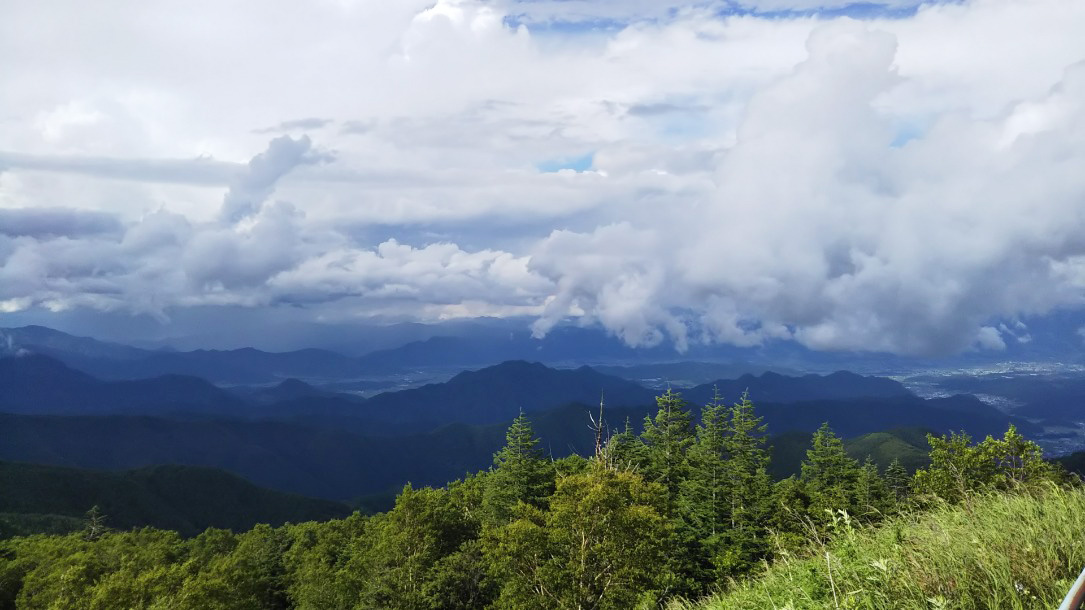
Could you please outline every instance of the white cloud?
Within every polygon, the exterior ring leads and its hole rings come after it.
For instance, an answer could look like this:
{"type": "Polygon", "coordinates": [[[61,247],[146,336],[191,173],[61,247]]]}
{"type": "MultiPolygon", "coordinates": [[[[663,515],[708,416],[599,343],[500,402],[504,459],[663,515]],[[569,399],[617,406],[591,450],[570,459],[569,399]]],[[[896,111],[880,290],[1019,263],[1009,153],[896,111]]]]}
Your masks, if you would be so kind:
{"type": "Polygon", "coordinates": [[[419,316],[538,313],[540,334],[567,314],[596,320],[633,345],[722,341],[749,346],[769,338],[793,338],[813,348],[931,353],[997,343],[997,320],[1081,305],[1085,291],[1085,218],[1082,211],[1085,128],[1085,5],[1058,0],[983,0],[921,4],[914,13],[858,21],[817,12],[848,3],[806,0],[715,2],[410,0],[401,2],[241,3],[197,2],[174,6],[119,1],[93,6],[11,2],[0,7],[0,54],[8,65],[0,85],[0,299],[5,307],[96,308],[159,312],[182,304],[237,303],[255,307],[342,302],[366,312],[396,309],[419,316]],[[591,155],[591,171],[541,174],[540,163],[591,155]]]}

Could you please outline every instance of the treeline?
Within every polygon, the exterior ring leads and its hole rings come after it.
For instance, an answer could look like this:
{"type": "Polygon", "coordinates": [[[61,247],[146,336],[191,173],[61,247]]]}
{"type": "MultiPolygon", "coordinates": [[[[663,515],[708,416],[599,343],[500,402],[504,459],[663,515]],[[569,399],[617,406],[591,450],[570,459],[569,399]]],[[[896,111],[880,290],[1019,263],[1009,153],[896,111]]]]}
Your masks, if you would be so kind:
{"type": "Polygon", "coordinates": [[[441,489],[405,487],[388,513],[279,527],[259,526],[240,534],[212,528],[187,541],[175,532],[150,529],[110,532],[96,514],[83,532],[66,536],[35,536],[0,542],[0,608],[393,608],[397,609],[476,608],[653,608],[669,599],[698,597],[758,572],[780,555],[801,553],[810,540],[825,541],[841,519],[851,524],[875,523],[890,515],[948,503],[968,502],[974,493],[1064,480],[1062,473],[1043,459],[1039,448],[1010,428],[1003,438],[973,444],[965,434],[929,438],[931,466],[911,474],[896,462],[881,470],[870,460],[862,463],[848,456],[840,439],[825,425],[815,433],[800,474],[774,483],[768,474],[769,453],[764,428],[748,396],[729,406],[717,397],[703,408],[698,422],[680,394],[669,391],[657,398],[658,409],[637,435],[628,421],[623,431],[599,442],[594,456],[547,459],[523,414],[512,423],[492,468],[441,489]]]}

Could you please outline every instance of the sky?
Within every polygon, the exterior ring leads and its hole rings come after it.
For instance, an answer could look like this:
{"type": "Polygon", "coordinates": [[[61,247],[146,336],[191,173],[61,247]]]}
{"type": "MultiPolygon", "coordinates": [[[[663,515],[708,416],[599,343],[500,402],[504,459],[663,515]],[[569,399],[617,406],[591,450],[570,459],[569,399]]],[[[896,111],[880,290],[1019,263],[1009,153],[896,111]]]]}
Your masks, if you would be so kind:
{"type": "Polygon", "coordinates": [[[0,322],[123,316],[161,327],[208,312],[203,330],[213,332],[226,310],[309,324],[348,324],[379,320],[437,321],[478,316],[523,317],[539,337],[560,323],[598,324],[630,345],[721,343],[746,346],[787,339],[816,350],[868,350],[917,355],[1000,349],[1029,337],[1022,319],[1085,307],[1085,3],[1075,0],[980,0],[957,2],[798,0],[348,0],[154,3],[8,0],[0,4],[0,322]]]}

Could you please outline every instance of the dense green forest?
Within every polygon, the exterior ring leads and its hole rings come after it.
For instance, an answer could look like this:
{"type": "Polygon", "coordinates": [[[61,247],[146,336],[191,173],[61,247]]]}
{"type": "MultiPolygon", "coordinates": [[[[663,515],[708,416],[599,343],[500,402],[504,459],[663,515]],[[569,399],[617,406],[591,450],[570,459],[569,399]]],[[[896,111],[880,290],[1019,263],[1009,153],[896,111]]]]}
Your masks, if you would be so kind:
{"type": "Polygon", "coordinates": [[[210,527],[246,530],[259,523],[279,525],[289,522],[332,519],[347,516],[351,511],[346,504],[285,493],[259,487],[232,474],[216,469],[176,465],[162,465],[121,472],[112,472],[0,461],[0,538],[39,532],[62,533],[81,529],[84,515],[90,507],[96,506],[109,517],[110,524],[119,529],[147,526],[178,531],[185,536],[193,536],[210,527]]]}
{"type": "Polygon", "coordinates": [[[438,489],[405,487],[388,513],[277,527],[259,525],[241,533],[211,528],[188,540],[172,530],[117,531],[97,512],[78,533],[17,537],[0,543],[0,608],[538,608],[650,608],[713,596],[709,603],[721,608],[918,607],[912,600],[933,600],[945,608],[1048,607],[1054,591],[1069,584],[1085,559],[1080,540],[1060,534],[1082,516],[1082,493],[1059,468],[1042,459],[1040,449],[1011,428],[1001,437],[974,443],[964,434],[929,438],[929,465],[912,473],[897,460],[880,470],[874,461],[853,459],[827,424],[815,433],[797,474],[774,482],[765,428],[747,397],[729,406],[716,397],[700,409],[699,419],[680,394],[669,391],[658,397],[656,413],[605,440],[599,428],[594,456],[546,459],[526,415],[513,421],[490,469],[438,489]],[[930,524],[972,522],[1001,532],[1003,542],[1016,525],[1013,511],[1033,511],[1031,526],[1051,534],[1010,555],[1005,547],[958,539],[975,531],[930,524]],[[912,573],[925,554],[975,544],[977,555],[955,567],[983,572],[971,580],[937,568],[912,573]],[[1019,570],[1036,576],[1000,584],[999,594],[1016,595],[1012,604],[972,603],[983,578],[1016,578],[1019,570]],[[989,559],[1006,570],[985,572],[982,551],[1004,554],[989,559]],[[890,599],[900,578],[909,579],[901,605],[890,599]],[[1005,562],[1034,557],[1043,561],[1043,570],[1005,562]],[[888,585],[879,588],[863,579],[881,577],[888,585]]]}

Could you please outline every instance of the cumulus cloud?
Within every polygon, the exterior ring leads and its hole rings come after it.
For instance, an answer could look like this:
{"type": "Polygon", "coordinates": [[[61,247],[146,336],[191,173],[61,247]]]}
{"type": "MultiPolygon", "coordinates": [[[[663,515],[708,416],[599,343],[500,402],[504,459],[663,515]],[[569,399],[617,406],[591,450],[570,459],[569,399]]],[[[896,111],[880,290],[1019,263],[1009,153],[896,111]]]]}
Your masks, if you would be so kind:
{"type": "Polygon", "coordinates": [[[748,346],[783,338],[817,349],[869,349],[914,354],[1001,348],[1030,336],[1011,320],[1084,305],[1085,285],[1085,179],[1082,175],[1085,135],[1085,5],[1057,0],[912,3],[890,0],[865,13],[834,0],[764,0],[743,2],[406,0],[400,2],[261,7],[197,1],[187,9],[238,34],[210,40],[165,7],[148,7],[142,20],[105,20],[96,28],[74,28],[82,19],[57,20],[44,3],[9,4],[0,9],[0,55],[10,59],[0,96],[11,120],[1,121],[0,188],[0,310],[79,308],[156,312],[183,306],[317,307],[334,302],[359,315],[393,310],[409,316],[534,314],[538,336],[569,317],[603,325],[631,345],[723,342],[748,346]],[[42,55],[33,31],[54,31],[56,53],[42,55]],[[591,159],[574,170],[540,172],[561,159],[591,159]],[[318,138],[262,135],[320,129],[318,138]]]}
{"type": "Polygon", "coordinates": [[[631,342],[659,343],[665,331],[680,347],[693,332],[698,340],[748,343],[787,335],[814,349],[871,349],[915,354],[947,353],[975,344],[988,349],[1004,349],[1003,333],[985,321],[1082,303],[1082,286],[1068,286],[1061,265],[1076,266],[1085,250],[1081,209],[1085,180],[1068,175],[1069,166],[1085,162],[1079,139],[1085,118],[1081,86],[1085,65],[1070,66],[1062,82],[1041,99],[1024,101],[995,119],[979,120],[960,114],[945,115],[922,137],[896,148],[892,117],[879,111],[879,102],[902,83],[894,62],[896,41],[892,35],[847,22],[819,28],[808,40],[809,57],[790,74],[752,97],[737,133],[737,142],[723,156],[716,174],[718,188],[705,202],[672,208],[655,219],[657,230],[626,228],[616,243],[614,226],[583,234],[554,233],[541,247],[531,263],[560,288],[537,330],[544,331],[560,313],[580,309],[631,342]],[[615,260],[599,264],[600,274],[585,273],[580,261],[585,251],[615,252],[615,260]],[[1022,111],[1029,113],[1029,131],[1020,131],[1022,111]],[[1013,144],[1003,143],[1009,129],[1013,144]]]}
{"type": "Polygon", "coordinates": [[[64,237],[77,238],[83,236],[103,234],[118,234],[122,232],[122,225],[117,218],[109,214],[98,212],[60,208],[25,208],[21,209],[0,209],[0,234],[10,237],[24,236],[37,238],[48,237],[64,237]]]}
{"type": "Polygon", "coordinates": [[[305,213],[287,201],[268,201],[278,180],[298,166],[332,160],[330,156],[315,151],[308,138],[279,137],[271,141],[265,151],[254,156],[226,193],[220,221],[192,222],[184,215],[160,209],[126,224],[112,214],[57,208],[0,209],[0,312],[14,312],[37,306],[58,312],[83,307],[104,311],[126,311],[161,317],[169,308],[200,306],[241,306],[310,305],[354,299],[358,311],[384,315],[394,304],[403,313],[426,316],[535,313],[550,287],[547,281],[527,269],[527,258],[498,250],[466,251],[451,243],[436,243],[417,248],[389,239],[370,248],[354,243],[347,233],[306,222],[305,213]]]}
{"type": "Polygon", "coordinates": [[[313,150],[311,141],[308,136],[303,136],[295,140],[289,136],[282,136],[271,140],[266,151],[252,158],[246,169],[231,185],[224,199],[220,215],[223,220],[230,222],[236,222],[257,212],[261,203],[270,195],[276,182],[286,174],[301,165],[312,164],[328,161],[332,159],[331,155],[313,150]]]}

